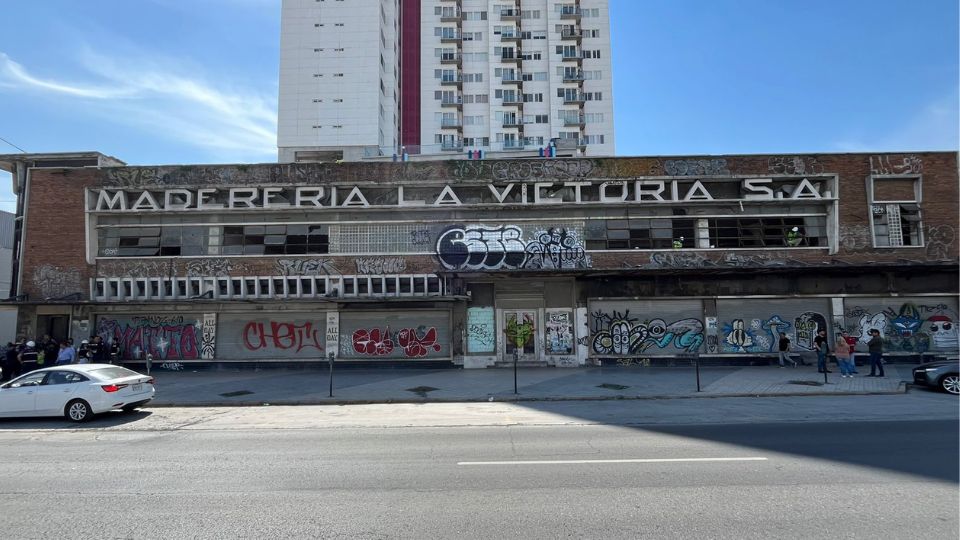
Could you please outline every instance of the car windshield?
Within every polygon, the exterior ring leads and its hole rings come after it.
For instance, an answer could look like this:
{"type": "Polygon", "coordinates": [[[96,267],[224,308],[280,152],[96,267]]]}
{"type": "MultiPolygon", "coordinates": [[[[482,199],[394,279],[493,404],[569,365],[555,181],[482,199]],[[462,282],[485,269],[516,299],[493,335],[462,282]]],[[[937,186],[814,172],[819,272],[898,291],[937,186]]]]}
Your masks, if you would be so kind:
{"type": "Polygon", "coordinates": [[[110,380],[119,378],[123,378],[140,375],[138,373],[122,367],[113,366],[111,367],[105,367],[89,371],[90,374],[103,380],[110,380]]]}

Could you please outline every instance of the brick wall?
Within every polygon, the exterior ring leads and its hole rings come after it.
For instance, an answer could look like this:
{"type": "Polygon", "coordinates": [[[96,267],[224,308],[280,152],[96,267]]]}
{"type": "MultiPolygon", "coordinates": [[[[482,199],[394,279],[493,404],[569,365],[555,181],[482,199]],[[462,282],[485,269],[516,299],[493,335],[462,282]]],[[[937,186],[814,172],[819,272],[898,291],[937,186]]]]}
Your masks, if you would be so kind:
{"type": "MultiPolygon", "coordinates": [[[[441,180],[449,183],[487,181],[500,183],[557,179],[561,181],[582,178],[629,178],[687,173],[688,178],[706,174],[743,175],[838,173],[840,180],[840,252],[830,257],[824,249],[805,250],[667,251],[656,259],[651,252],[597,253],[591,255],[595,269],[653,268],[670,267],[672,256],[686,257],[691,262],[678,261],[678,266],[706,266],[827,265],[839,262],[860,265],[908,261],[957,263],[960,225],[957,165],[957,153],[942,152],[910,154],[822,154],[795,156],[720,156],[664,158],[625,158],[535,161],[464,161],[362,164],[289,164],[168,167],[131,167],[100,169],[33,169],[29,189],[22,289],[34,300],[80,292],[85,299],[88,293],[88,279],[93,276],[121,276],[139,263],[148,276],[165,267],[175,275],[189,275],[191,259],[135,259],[119,261],[101,260],[96,266],[85,263],[84,187],[90,186],[206,186],[343,182],[410,183],[441,180]],[[872,172],[914,171],[923,168],[923,216],[927,246],[920,248],[874,249],[871,245],[865,180],[872,172]]],[[[247,258],[228,258],[232,275],[278,275],[277,257],[247,258]]],[[[405,273],[429,273],[440,269],[434,256],[404,256],[405,273]]],[[[341,274],[359,274],[355,257],[321,256],[290,256],[282,258],[325,259],[341,274]]],[[[509,211],[498,211],[495,218],[480,221],[499,222],[509,218],[509,211]]]]}

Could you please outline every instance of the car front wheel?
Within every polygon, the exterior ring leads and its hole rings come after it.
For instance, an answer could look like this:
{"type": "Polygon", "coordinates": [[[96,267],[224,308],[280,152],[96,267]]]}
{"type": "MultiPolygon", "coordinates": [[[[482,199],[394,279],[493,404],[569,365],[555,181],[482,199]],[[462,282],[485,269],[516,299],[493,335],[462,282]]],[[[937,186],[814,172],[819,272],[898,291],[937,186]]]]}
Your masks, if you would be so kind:
{"type": "Polygon", "coordinates": [[[70,420],[74,422],[84,422],[92,418],[93,414],[88,403],[82,400],[74,400],[69,402],[65,408],[65,416],[70,420]]]}
{"type": "Polygon", "coordinates": [[[956,395],[960,394],[960,375],[956,374],[949,374],[940,379],[940,388],[946,392],[956,395]]]}

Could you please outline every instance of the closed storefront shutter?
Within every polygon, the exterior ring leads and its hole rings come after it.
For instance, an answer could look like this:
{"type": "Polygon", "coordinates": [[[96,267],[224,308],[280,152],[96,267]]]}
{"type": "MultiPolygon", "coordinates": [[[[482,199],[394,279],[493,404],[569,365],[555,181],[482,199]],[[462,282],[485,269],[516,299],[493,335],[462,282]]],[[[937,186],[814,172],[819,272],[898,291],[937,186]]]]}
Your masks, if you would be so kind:
{"type": "Polygon", "coordinates": [[[896,297],[844,298],[844,327],[857,341],[856,349],[865,353],[870,329],[879,329],[884,340],[884,353],[904,353],[908,354],[931,353],[958,354],[958,301],[956,296],[937,297],[896,297]]]}
{"type": "Polygon", "coordinates": [[[203,314],[173,314],[97,315],[96,332],[106,344],[119,343],[123,360],[144,360],[149,353],[154,362],[202,360],[201,343],[203,314]]]}
{"type": "Polygon", "coordinates": [[[589,302],[590,357],[620,357],[670,355],[698,352],[704,343],[703,306],[701,299],[689,300],[597,300],[589,302]]]}
{"type": "Polygon", "coordinates": [[[779,333],[784,332],[791,341],[791,351],[815,351],[814,339],[820,329],[826,330],[831,341],[829,298],[806,298],[801,299],[722,299],[717,301],[718,336],[718,353],[776,353],[778,349],[779,333]]]}
{"type": "Polygon", "coordinates": [[[389,359],[410,360],[451,358],[451,349],[450,312],[435,310],[428,311],[410,310],[409,311],[340,312],[340,345],[339,358],[348,359],[379,360],[389,359]]]}
{"type": "Polygon", "coordinates": [[[326,312],[292,313],[285,312],[273,314],[258,312],[256,313],[224,313],[219,316],[217,339],[217,359],[222,360],[266,360],[270,359],[315,361],[324,357],[325,353],[324,340],[326,328],[326,312]]]}

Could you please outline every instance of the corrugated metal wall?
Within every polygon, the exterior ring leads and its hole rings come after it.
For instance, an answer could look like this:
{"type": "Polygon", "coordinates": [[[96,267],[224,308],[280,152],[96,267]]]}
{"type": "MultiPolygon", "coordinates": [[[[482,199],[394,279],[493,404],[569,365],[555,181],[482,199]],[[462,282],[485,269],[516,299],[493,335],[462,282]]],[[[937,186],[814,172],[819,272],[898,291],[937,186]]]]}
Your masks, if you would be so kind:
{"type": "Polygon", "coordinates": [[[851,335],[858,338],[857,350],[867,352],[866,343],[869,339],[868,330],[875,328],[880,330],[884,339],[885,353],[958,353],[958,300],[956,296],[936,297],[896,297],[849,298],[844,300],[844,327],[851,335]]]}
{"type": "Polygon", "coordinates": [[[430,311],[410,310],[408,311],[340,312],[340,349],[338,357],[346,359],[366,359],[370,360],[395,359],[414,360],[424,358],[434,359],[451,357],[451,348],[450,311],[430,311]]]}
{"type": "Polygon", "coordinates": [[[819,330],[824,328],[831,336],[830,321],[829,298],[806,298],[804,299],[722,299],[717,301],[718,339],[720,353],[775,353],[778,349],[779,332],[785,332],[791,341],[791,351],[809,351],[816,350],[813,341],[819,330]]]}
{"type": "Polygon", "coordinates": [[[216,354],[217,359],[234,360],[280,359],[314,361],[324,358],[325,352],[326,312],[264,314],[263,312],[221,314],[218,320],[216,354]]]}
{"type": "Polygon", "coordinates": [[[700,350],[704,340],[703,327],[703,304],[701,300],[598,300],[589,302],[590,357],[627,357],[641,355],[676,355],[700,350]]]}

